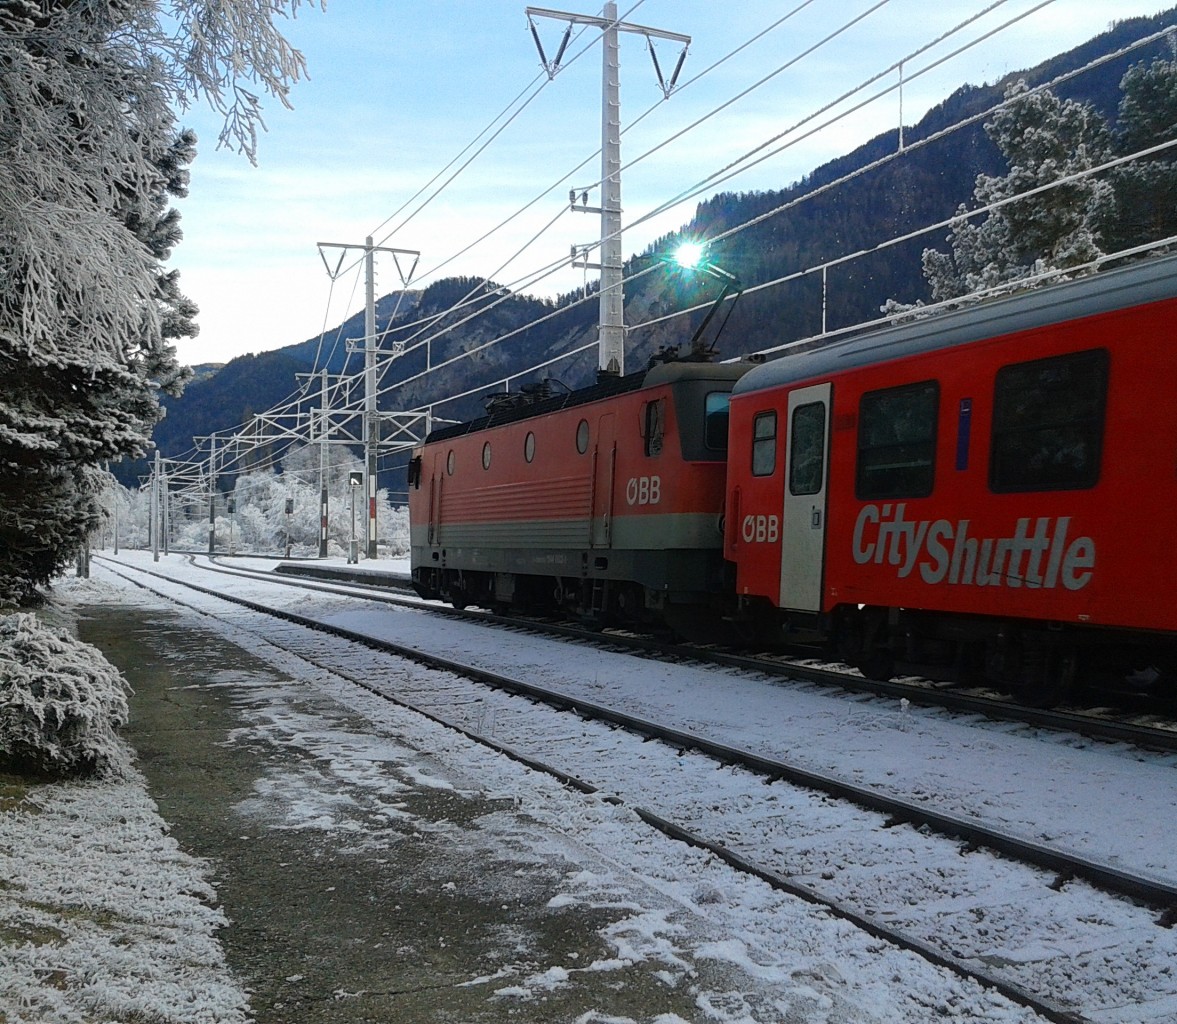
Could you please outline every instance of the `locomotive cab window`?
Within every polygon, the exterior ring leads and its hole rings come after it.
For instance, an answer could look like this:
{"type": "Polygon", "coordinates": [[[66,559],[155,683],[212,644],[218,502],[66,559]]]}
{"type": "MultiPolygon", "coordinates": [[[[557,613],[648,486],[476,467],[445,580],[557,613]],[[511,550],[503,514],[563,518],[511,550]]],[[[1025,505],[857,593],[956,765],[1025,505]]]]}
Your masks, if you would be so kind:
{"type": "Polygon", "coordinates": [[[856,478],[856,497],[860,500],[925,497],[933,493],[939,388],[935,380],[918,383],[864,394],[860,402],[856,478]]]}
{"type": "Polygon", "coordinates": [[[752,469],[753,476],[768,476],[774,472],[776,463],[777,416],[775,411],[757,413],[753,422],[752,469]]]}
{"type": "Polygon", "coordinates": [[[1004,366],[998,371],[995,383],[992,440],[989,478],[992,491],[1001,493],[1093,488],[1099,477],[1108,379],[1109,357],[1106,350],[1099,349],[1004,366]]]}
{"type": "Polygon", "coordinates": [[[730,392],[710,392],[705,396],[704,413],[704,444],[707,449],[718,452],[726,452],[728,445],[728,431],[730,400],[730,392]]]}

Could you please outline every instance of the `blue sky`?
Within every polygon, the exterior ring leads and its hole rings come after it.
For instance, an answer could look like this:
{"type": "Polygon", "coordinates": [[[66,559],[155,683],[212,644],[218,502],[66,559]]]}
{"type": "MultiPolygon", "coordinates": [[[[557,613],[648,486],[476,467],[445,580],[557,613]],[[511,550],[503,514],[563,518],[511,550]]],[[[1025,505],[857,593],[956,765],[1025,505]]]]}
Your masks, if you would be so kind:
{"type": "MultiPolygon", "coordinates": [[[[202,138],[188,199],[180,202],[185,238],[172,257],[185,291],[201,308],[201,335],[177,346],[184,362],[218,362],[316,337],[362,308],[363,284],[356,268],[332,283],[316,248],[318,241],[361,244],[370,233],[378,244],[421,252],[412,287],[454,274],[491,275],[502,284],[521,281],[599,235],[597,217],[566,213],[568,190],[598,181],[601,110],[601,59],[597,34],[587,29],[571,43],[561,70],[466,169],[425,204],[456,166],[409,206],[404,205],[513,103],[546,83],[525,14],[526,4],[512,0],[328,0],[326,12],[304,7],[285,34],[307,57],[310,78],[294,87],[290,112],[268,101],[256,167],[237,154],[214,150],[219,124],[208,111],[195,107],[181,118],[202,138]],[[463,256],[457,254],[551,188],[550,192],[463,256]]],[[[678,91],[664,102],[642,36],[622,34],[620,60],[622,143],[623,224],[636,220],[992,4],[989,0],[745,0],[618,0],[624,21],[692,36],[678,91]],[[796,8],[797,14],[695,82],[698,75],[796,8]],[[692,129],[692,125],[771,74],[771,79],[692,129]],[[828,43],[816,44],[862,14],[860,21],[828,43]]],[[[910,125],[960,84],[990,82],[1077,44],[1110,27],[1108,0],[1055,0],[987,41],[904,85],[902,119],[910,125]]],[[[705,193],[786,187],[822,163],[899,124],[900,100],[894,92],[705,193]]],[[[1043,0],[1008,0],[952,39],[905,63],[906,76],[1010,19],[1040,6],[1043,0]]],[[[697,198],[624,232],[626,256],[691,219],[697,198]]],[[[527,291],[548,296],[570,291],[584,283],[584,271],[568,267],[527,291]]],[[[1115,18],[1158,13],[1175,1],[1116,0],[1115,18]]],[[[377,294],[401,286],[397,266],[386,256],[377,260],[377,294]]],[[[561,21],[535,19],[549,58],[564,34],[561,21]]],[[[666,75],[679,55],[676,44],[656,39],[658,58],[666,75]]],[[[544,8],[596,15],[601,7],[544,3],[544,8]]]]}

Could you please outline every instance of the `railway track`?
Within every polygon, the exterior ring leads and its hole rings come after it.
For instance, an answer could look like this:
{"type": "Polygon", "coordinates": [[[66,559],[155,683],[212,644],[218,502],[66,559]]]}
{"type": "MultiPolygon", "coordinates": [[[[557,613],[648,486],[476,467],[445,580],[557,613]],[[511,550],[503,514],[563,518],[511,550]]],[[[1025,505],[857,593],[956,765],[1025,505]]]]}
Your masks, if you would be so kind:
{"type": "MultiPolygon", "coordinates": [[[[835,667],[816,659],[771,652],[740,652],[712,645],[671,642],[619,629],[594,630],[573,624],[467,609],[459,610],[432,602],[425,605],[436,614],[493,623],[661,659],[688,660],[795,681],[800,680],[854,694],[868,694],[893,700],[907,700],[922,706],[1064,732],[1073,732],[1102,742],[1123,743],[1149,750],[1177,752],[1177,721],[1163,709],[1138,706],[1138,699],[1124,703],[1116,699],[1080,705],[1047,708],[1030,706],[993,691],[935,683],[917,678],[878,680],[866,678],[854,670],[835,667]]],[[[265,579],[281,578],[285,582],[314,589],[320,583],[364,587],[372,600],[422,608],[423,602],[413,594],[409,580],[344,568],[285,562],[278,573],[216,567],[220,570],[265,579]]],[[[327,592],[338,592],[328,585],[327,592]]]]}
{"type": "Polygon", "coordinates": [[[174,601],[183,585],[206,616],[211,604],[229,600],[259,616],[250,628],[260,643],[274,644],[390,700],[394,700],[580,789],[606,793],[668,836],[705,848],[728,863],[966,978],[974,979],[1052,1021],[1119,1021],[1122,1008],[1150,997],[1177,1000],[1177,981],[1170,977],[1175,950],[1170,908],[1177,906],[1177,886],[1174,882],[995,829],[966,816],[935,812],[924,804],[717,741],[698,729],[683,729],[528,681],[341,628],[154,573],[103,562],[102,567],[174,601]],[[445,674],[432,674],[427,684],[388,683],[356,668],[357,646],[422,662],[445,674]],[[1139,975],[1122,989],[1099,965],[1118,959],[1155,967],[1142,994],[1139,975]],[[1071,945],[1051,953],[1033,931],[1052,922],[1067,930],[1071,945]],[[1075,976],[1090,976],[1090,988],[1073,988],[1075,976]],[[1012,953],[1028,945],[1041,947],[1029,958],[1012,953]],[[732,775],[738,776],[738,799],[731,800],[732,775]]]}

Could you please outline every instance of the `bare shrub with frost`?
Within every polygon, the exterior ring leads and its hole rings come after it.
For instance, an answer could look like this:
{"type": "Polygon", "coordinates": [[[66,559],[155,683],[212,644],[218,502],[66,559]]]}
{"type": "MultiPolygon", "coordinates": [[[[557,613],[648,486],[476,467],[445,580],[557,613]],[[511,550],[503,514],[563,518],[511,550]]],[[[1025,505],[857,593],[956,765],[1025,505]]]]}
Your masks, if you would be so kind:
{"type": "Polygon", "coordinates": [[[115,732],[128,721],[127,684],[121,675],[96,648],[41,623],[34,614],[22,613],[0,618],[0,768],[18,773],[57,776],[82,775],[119,775],[127,763],[125,750],[115,732]]]}

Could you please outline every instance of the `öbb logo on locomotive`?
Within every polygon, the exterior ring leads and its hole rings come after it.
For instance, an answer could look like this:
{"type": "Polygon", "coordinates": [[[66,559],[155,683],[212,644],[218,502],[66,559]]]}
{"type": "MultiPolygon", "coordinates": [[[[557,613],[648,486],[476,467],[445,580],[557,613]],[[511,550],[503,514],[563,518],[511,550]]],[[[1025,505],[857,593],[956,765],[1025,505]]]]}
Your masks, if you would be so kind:
{"type": "Polygon", "coordinates": [[[1068,590],[1077,591],[1087,586],[1093,577],[1096,561],[1095,541],[1087,535],[1068,540],[1072,520],[1068,516],[1036,518],[1019,517],[1011,537],[969,537],[970,520],[909,520],[905,518],[906,504],[866,504],[857,515],[852,542],[852,556],[858,565],[870,563],[896,565],[898,578],[908,578],[917,565],[924,583],[1053,589],[1060,583],[1068,590]]]}
{"type": "Polygon", "coordinates": [[[626,486],[626,501],[629,506],[653,505],[661,503],[661,479],[658,475],[630,477],[626,486]]]}

